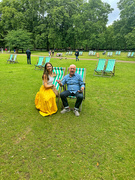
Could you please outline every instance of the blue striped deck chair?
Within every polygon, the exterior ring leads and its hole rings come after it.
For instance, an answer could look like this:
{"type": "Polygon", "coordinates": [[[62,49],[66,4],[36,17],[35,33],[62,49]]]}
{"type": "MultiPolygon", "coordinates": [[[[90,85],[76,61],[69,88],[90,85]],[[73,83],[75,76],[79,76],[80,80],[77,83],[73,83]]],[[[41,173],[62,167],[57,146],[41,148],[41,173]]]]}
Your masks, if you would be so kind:
{"type": "Polygon", "coordinates": [[[45,59],[45,63],[40,67],[43,68],[44,68],[46,63],[49,62],[50,62],[51,57],[46,57],[45,59]]]}
{"type": "MultiPolygon", "coordinates": [[[[62,80],[65,75],[65,72],[66,68],[64,67],[53,67],[53,71],[56,75],[54,78],[53,84],[54,84],[60,95],[62,87],[60,87],[60,85],[55,81],[58,80],[60,79],[62,82],[62,80]]],[[[58,99],[57,104],[58,106],[60,96],[58,96],[58,99]]]]}
{"type": "Polygon", "coordinates": [[[12,61],[13,59],[13,54],[10,54],[10,56],[8,60],[7,59],[7,63],[12,61]]]}
{"type": "Polygon", "coordinates": [[[107,65],[105,70],[103,72],[103,76],[110,77],[114,76],[115,74],[115,64],[116,60],[114,59],[108,59],[107,65]]]}
{"type": "Polygon", "coordinates": [[[104,69],[105,71],[106,59],[99,59],[97,63],[96,68],[95,67],[93,75],[96,76],[102,76],[103,74],[104,69]]]}
{"type": "Polygon", "coordinates": [[[37,63],[35,66],[35,71],[37,67],[41,70],[42,69],[44,57],[40,56],[39,57],[37,63]]]}
{"type": "MultiPolygon", "coordinates": [[[[85,85],[85,87],[83,93],[83,100],[85,100],[85,93],[86,85],[85,81],[86,73],[86,68],[76,68],[76,72],[74,73],[77,73],[81,75],[83,79],[83,81],[85,85]]],[[[68,96],[68,98],[72,99],[76,99],[76,96],[68,96]]],[[[80,112],[82,109],[82,102],[79,109],[80,112]]],[[[69,72],[69,67],[67,70],[67,75],[69,72]]],[[[64,88],[66,91],[66,86],[64,88]]],[[[71,110],[73,110],[72,107],[71,110]]]]}

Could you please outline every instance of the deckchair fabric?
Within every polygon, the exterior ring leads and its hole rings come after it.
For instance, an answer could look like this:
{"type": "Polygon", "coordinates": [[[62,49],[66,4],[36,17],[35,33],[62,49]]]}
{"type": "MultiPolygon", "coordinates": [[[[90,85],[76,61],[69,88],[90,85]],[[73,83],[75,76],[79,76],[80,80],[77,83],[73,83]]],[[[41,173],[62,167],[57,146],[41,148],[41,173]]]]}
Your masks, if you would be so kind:
{"type": "Polygon", "coordinates": [[[114,54],[112,52],[108,52],[107,55],[108,56],[112,56],[114,54]]]}
{"type": "MultiPolygon", "coordinates": [[[[80,74],[82,76],[84,84],[85,84],[85,87],[83,93],[83,100],[85,100],[85,90],[86,86],[85,82],[86,72],[86,68],[76,68],[76,73],[80,74]]],[[[68,98],[76,99],[76,96],[68,96],[68,98]]],[[[82,108],[82,103],[81,103],[79,111],[80,110],[81,112],[82,108]]],[[[67,73],[69,73],[69,69],[68,67],[67,73]]],[[[66,91],[66,86],[64,88],[66,91]]]]}
{"type": "Polygon", "coordinates": [[[37,67],[41,70],[43,65],[42,66],[44,58],[45,57],[39,56],[37,64],[35,66],[35,71],[37,67]]]}
{"type": "Polygon", "coordinates": [[[8,60],[7,59],[7,63],[13,60],[13,54],[10,54],[10,56],[8,60]]]}
{"type": "Polygon", "coordinates": [[[7,62],[12,63],[18,63],[17,58],[17,54],[13,55],[10,55],[9,61],[8,59],[7,62]]]}
{"type": "MultiPolygon", "coordinates": [[[[54,84],[60,95],[62,87],[60,87],[59,83],[58,83],[55,81],[60,79],[62,82],[63,77],[65,76],[65,72],[66,68],[64,67],[53,67],[53,71],[56,75],[54,78],[53,84],[54,84]]],[[[57,106],[59,102],[59,97],[60,99],[59,95],[58,97],[57,106]]]]}
{"type": "Polygon", "coordinates": [[[102,76],[103,74],[104,68],[105,70],[106,59],[99,59],[95,69],[94,70],[94,74],[92,75],[97,76],[102,76]],[[95,73],[96,73],[96,74],[95,75],[95,73]]]}
{"type": "Polygon", "coordinates": [[[131,55],[131,52],[128,52],[127,58],[128,57],[132,56],[131,55]]]}
{"type": "Polygon", "coordinates": [[[130,57],[134,57],[134,52],[132,52],[130,56],[130,57]]]}
{"type": "Polygon", "coordinates": [[[115,64],[116,60],[114,59],[108,59],[108,62],[106,68],[103,72],[103,76],[107,76],[111,77],[115,75],[115,64]]]}
{"type": "Polygon", "coordinates": [[[41,66],[41,68],[44,68],[46,63],[49,62],[50,62],[51,57],[47,57],[46,56],[44,65],[41,66]]]}

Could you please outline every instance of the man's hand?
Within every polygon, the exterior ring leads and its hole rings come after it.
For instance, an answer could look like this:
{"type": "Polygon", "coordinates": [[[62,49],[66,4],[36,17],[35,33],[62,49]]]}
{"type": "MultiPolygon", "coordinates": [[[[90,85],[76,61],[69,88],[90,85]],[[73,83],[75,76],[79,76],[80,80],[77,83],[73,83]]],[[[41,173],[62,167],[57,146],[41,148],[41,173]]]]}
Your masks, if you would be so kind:
{"type": "Polygon", "coordinates": [[[80,91],[79,89],[78,91],[79,93],[83,93],[84,87],[81,87],[80,91]]]}
{"type": "Polygon", "coordinates": [[[60,79],[58,80],[55,81],[60,84],[61,83],[60,79]]]}

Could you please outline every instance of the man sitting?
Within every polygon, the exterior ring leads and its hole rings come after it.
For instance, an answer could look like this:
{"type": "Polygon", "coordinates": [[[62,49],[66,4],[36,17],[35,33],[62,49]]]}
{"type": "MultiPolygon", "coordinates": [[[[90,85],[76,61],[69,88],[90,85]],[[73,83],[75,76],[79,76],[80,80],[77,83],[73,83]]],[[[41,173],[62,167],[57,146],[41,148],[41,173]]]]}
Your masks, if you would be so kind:
{"type": "Polygon", "coordinates": [[[69,74],[68,74],[63,78],[62,82],[59,80],[56,81],[58,82],[60,86],[62,86],[66,84],[67,84],[67,90],[62,92],[60,95],[61,99],[63,103],[64,109],[60,112],[63,114],[70,111],[70,110],[67,99],[68,96],[76,96],[77,99],[75,105],[74,110],[75,116],[79,116],[80,115],[78,111],[79,111],[79,106],[81,105],[83,98],[84,83],[82,77],[77,73],[75,73],[76,69],[76,67],[74,64],[70,65],[69,70],[69,74]]]}

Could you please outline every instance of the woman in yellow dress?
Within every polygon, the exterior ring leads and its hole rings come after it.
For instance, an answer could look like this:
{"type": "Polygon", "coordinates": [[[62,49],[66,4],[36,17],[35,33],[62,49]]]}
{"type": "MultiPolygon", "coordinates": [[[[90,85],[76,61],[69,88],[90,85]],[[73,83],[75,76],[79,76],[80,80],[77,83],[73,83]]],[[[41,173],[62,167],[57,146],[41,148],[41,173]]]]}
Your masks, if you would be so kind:
{"type": "Polygon", "coordinates": [[[53,73],[53,68],[52,64],[48,62],[48,63],[45,64],[45,65],[44,71],[42,76],[43,82],[43,84],[40,88],[39,92],[37,92],[35,99],[35,103],[36,107],[39,111],[39,112],[42,116],[46,116],[51,115],[57,112],[58,108],[57,110],[56,100],[56,96],[52,89],[53,85],[52,82],[53,84],[54,76],[57,75],[53,73]]]}

